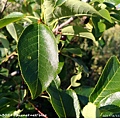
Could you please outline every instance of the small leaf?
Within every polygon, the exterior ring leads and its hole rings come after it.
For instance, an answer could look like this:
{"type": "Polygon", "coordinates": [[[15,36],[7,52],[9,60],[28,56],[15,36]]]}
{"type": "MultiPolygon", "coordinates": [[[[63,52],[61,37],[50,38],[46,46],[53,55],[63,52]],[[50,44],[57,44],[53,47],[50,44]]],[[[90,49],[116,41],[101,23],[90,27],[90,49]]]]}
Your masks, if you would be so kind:
{"type": "Polygon", "coordinates": [[[56,6],[60,6],[65,2],[68,0],[57,0],[55,6],[56,8],[56,6]]]}
{"type": "Polygon", "coordinates": [[[32,98],[35,98],[41,93],[45,90],[46,90],[52,81],[52,80],[56,78],[58,65],[58,57],[57,46],[55,38],[53,34],[46,25],[42,24],[32,24],[25,29],[19,40],[18,45],[18,50],[20,67],[24,78],[28,86],[32,96],[32,98]]]}
{"type": "Polygon", "coordinates": [[[8,77],[9,73],[9,70],[5,68],[0,68],[0,75],[2,75],[8,77]]]}
{"type": "Polygon", "coordinates": [[[81,76],[82,72],[79,73],[79,74],[72,76],[71,81],[71,86],[76,87],[77,87],[81,84],[76,82],[81,79],[82,75],[81,76]]]}
{"type": "Polygon", "coordinates": [[[95,106],[97,105],[95,105],[90,102],[83,108],[82,112],[82,116],[83,114],[84,118],[99,118],[100,116],[100,112],[98,108],[95,106]]]}
{"type": "Polygon", "coordinates": [[[25,15],[20,12],[14,12],[12,13],[11,13],[5,17],[1,19],[0,20],[0,28],[4,27],[9,24],[13,22],[15,22],[23,18],[24,16],[25,15]]]}
{"type": "Polygon", "coordinates": [[[55,111],[60,118],[72,118],[70,117],[79,118],[80,116],[80,110],[79,101],[76,94],[73,90],[69,90],[65,91],[59,90],[52,86],[51,86],[47,89],[47,93],[48,92],[50,97],[50,101],[55,111]]]}

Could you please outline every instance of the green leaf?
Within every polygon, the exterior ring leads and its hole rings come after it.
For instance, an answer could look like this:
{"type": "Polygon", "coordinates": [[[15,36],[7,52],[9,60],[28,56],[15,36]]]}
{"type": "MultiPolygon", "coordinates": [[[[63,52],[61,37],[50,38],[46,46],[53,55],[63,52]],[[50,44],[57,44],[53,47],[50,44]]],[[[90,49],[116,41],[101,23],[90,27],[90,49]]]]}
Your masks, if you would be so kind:
{"type": "Polygon", "coordinates": [[[2,75],[8,77],[9,73],[9,70],[5,68],[0,68],[0,75],[2,75]]]}
{"type": "Polygon", "coordinates": [[[95,38],[92,33],[89,32],[84,28],[80,26],[69,26],[62,29],[62,34],[65,35],[74,35],[86,38],[93,40],[93,41],[97,47],[98,45],[98,43],[95,39],[95,38]]]}
{"type": "Polygon", "coordinates": [[[80,116],[80,108],[79,101],[76,94],[73,90],[69,90],[65,91],[59,90],[54,87],[50,86],[47,90],[47,93],[48,91],[50,97],[50,101],[55,111],[60,118],[72,118],[70,117],[79,118],[80,116]]]}
{"type": "Polygon", "coordinates": [[[16,40],[17,43],[18,41],[18,39],[20,35],[23,30],[23,27],[17,24],[15,24],[11,23],[6,26],[6,27],[11,36],[16,40]]]}
{"type": "Polygon", "coordinates": [[[54,0],[48,1],[50,0],[45,0],[44,4],[45,14],[45,19],[47,24],[48,24],[53,21],[53,20],[58,19],[66,18],[72,16],[82,16],[86,14],[86,15],[90,15],[90,16],[94,14],[96,15],[100,15],[98,11],[95,10],[92,6],[87,3],[77,0],[73,1],[74,0],[68,0],[65,2],[60,6],[58,6],[54,8],[55,4],[55,1],[54,0]]]}
{"type": "Polygon", "coordinates": [[[101,100],[105,99],[105,98],[111,94],[115,93],[116,92],[120,91],[119,83],[120,71],[120,64],[118,60],[115,56],[114,56],[110,58],[105,67],[102,73],[102,74],[99,79],[97,84],[89,98],[91,102],[92,102],[98,106],[99,108],[101,100]]]}
{"type": "Polygon", "coordinates": [[[120,1],[118,0],[105,0],[105,2],[108,2],[116,5],[120,3],[120,1]]]}
{"type": "Polygon", "coordinates": [[[112,22],[112,21],[109,11],[106,9],[101,9],[99,12],[103,18],[104,18],[110,22],[111,24],[112,22]]]}
{"type": "Polygon", "coordinates": [[[109,95],[104,99],[100,101],[100,106],[101,116],[103,117],[108,115],[109,116],[114,115],[112,114],[120,113],[120,92],[117,92],[113,93],[109,95]]]}
{"type": "Polygon", "coordinates": [[[64,60],[63,56],[59,55],[59,63],[57,73],[59,74],[61,71],[64,65],[64,60]]]}
{"type": "Polygon", "coordinates": [[[9,24],[13,22],[15,22],[23,18],[24,16],[25,15],[20,12],[14,12],[12,13],[11,13],[8,15],[1,19],[0,20],[0,28],[4,27],[9,24]]]}
{"type": "Polygon", "coordinates": [[[36,98],[40,93],[47,89],[47,88],[50,84],[54,78],[56,78],[57,71],[58,65],[58,55],[57,46],[54,35],[53,34],[46,25],[42,24],[32,24],[25,29],[19,40],[18,45],[18,49],[19,61],[22,73],[25,80],[28,86],[32,96],[32,98],[36,98]]]}
{"type": "Polygon", "coordinates": [[[5,107],[10,104],[11,101],[12,100],[5,97],[2,97],[0,100],[0,108],[5,107]]]}
{"type": "Polygon", "coordinates": [[[71,59],[75,62],[79,64],[86,73],[89,73],[89,69],[88,68],[85,64],[80,57],[74,57],[72,58],[71,56],[71,59]]]}
{"type": "Polygon", "coordinates": [[[65,2],[68,0],[57,0],[55,6],[56,8],[56,6],[60,6],[65,2]]]}
{"type": "MultiPolygon", "coordinates": [[[[117,92],[110,94],[106,97],[100,101],[100,107],[106,106],[109,105],[114,105],[120,107],[120,92],[117,92]]],[[[118,110],[118,112],[119,112],[119,111],[118,110]]]]}
{"type": "Polygon", "coordinates": [[[93,87],[85,86],[81,86],[73,90],[79,95],[80,95],[84,96],[89,97],[90,93],[93,91],[93,87]]]}
{"type": "Polygon", "coordinates": [[[90,102],[83,108],[82,112],[82,116],[83,114],[84,118],[99,118],[100,116],[100,112],[98,108],[95,106],[97,105],[95,105],[90,102]]]}
{"type": "Polygon", "coordinates": [[[71,81],[71,86],[76,87],[80,86],[80,83],[76,82],[81,79],[82,75],[81,76],[82,72],[79,73],[79,74],[72,76],[71,81]]]}

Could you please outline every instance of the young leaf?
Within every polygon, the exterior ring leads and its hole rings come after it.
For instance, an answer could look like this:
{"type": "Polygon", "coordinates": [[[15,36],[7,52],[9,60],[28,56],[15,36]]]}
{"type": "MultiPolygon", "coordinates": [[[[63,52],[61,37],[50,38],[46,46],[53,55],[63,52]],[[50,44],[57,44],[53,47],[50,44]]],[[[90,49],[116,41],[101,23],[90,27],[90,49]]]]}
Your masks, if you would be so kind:
{"type": "Polygon", "coordinates": [[[81,76],[82,72],[79,73],[79,74],[72,76],[71,81],[71,86],[76,87],[77,87],[81,84],[76,82],[81,79],[82,75],[81,76]]]}
{"type": "Polygon", "coordinates": [[[28,86],[31,93],[32,97],[33,98],[37,97],[40,93],[47,89],[47,88],[55,77],[56,77],[58,65],[58,57],[57,46],[54,35],[53,34],[46,25],[42,24],[32,24],[25,29],[19,40],[18,45],[18,49],[19,61],[22,73],[25,80],[28,86]]]}
{"type": "Polygon", "coordinates": [[[90,96],[90,98],[89,98],[91,102],[92,102],[98,106],[100,106],[100,104],[101,100],[105,99],[107,96],[113,93],[120,91],[119,83],[120,71],[120,64],[118,60],[115,56],[114,56],[110,58],[103,71],[102,75],[101,75],[97,84],[90,96]]]}
{"type": "Polygon", "coordinates": [[[84,118],[99,118],[100,116],[100,112],[98,108],[96,107],[97,106],[90,102],[83,108],[82,112],[82,116],[83,114],[84,118]]]}
{"type": "Polygon", "coordinates": [[[69,90],[65,91],[59,90],[52,86],[50,86],[47,90],[48,93],[50,97],[50,101],[55,111],[60,118],[72,118],[70,117],[79,118],[80,116],[80,107],[78,98],[76,94],[73,90],[69,90]]]}
{"type": "Polygon", "coordinates": [[[15,22],[23,18],[24,16],[25,15],[20,12],[14,12],[12,13],[11,13],[5,17],[1,19],[0,20],[0,28],[4,27],[9,24],[13,22],[15,22]]]}

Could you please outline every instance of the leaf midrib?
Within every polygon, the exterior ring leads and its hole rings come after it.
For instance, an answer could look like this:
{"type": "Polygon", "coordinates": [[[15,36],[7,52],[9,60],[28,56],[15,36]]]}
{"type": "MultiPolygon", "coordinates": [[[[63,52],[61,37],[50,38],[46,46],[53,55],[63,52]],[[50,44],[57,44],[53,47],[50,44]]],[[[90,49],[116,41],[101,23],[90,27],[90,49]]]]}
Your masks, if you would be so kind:
{"type": "MultiPolygon", "coordinates": [[[[95,103],[101,94],[106,90],[104,89],[107,88],[108,84],[110,84],[110,83],[114,77],[117,73],[117,72],[120,68],[120,65],[114,74],[105,86],[106,87],[104,88],[102,90],[98,96],[98,98],[97,96],[93,103],[95,103]]],[[[106,95],[105,97],[107,97],[106,95]]]]}

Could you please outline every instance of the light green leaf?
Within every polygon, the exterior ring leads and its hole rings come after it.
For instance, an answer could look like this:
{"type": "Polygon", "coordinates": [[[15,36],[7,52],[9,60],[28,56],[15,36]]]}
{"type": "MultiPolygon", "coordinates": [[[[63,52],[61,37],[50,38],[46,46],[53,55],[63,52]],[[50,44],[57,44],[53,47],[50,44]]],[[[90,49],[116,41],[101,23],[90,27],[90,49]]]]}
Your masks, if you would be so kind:
{"type": "Polygon", "coordinates": [[[45,0],[44,4],[45,14],[45,19],[47,24],[51,23],[53,20],[58,19],[67,18],[72,16],[76,16],[91,15],[89,16],[94,15],[100,15],[98,11],[95,10],[92,6],[87,3],[83,2],[79,0],[68,0],[65,2],[60,6],[58,6],[54,8],[55,4],[55,1],[54,0],[48,1],[50,0],[45,0]]]}
{"type": "Polygon", "coordinates": [[[92,33],[89,32],[84,28],[80,26],[69,26],[62,29],[62,34],[65,35],[74,35],[86,38],[93,40],[93,41],[97,47],[98,45],[98,43],[95,39],[95,38],[92,33]]]}
{"type": "Polygon", "coordinates": [[[32,24],[25,29],[19,40],[18,45],[18,51],[20,67],[24,78],[28,86],[32,96],[32,98],[36,98],[40,93],[47,89],[47,88],[50,84],[55,77],[56,79],[58,64],[58,53],[57,46],[54,35],[53,34],[46,25],[42,24],[32,24]]]}
{"type": "Polygon", "coordinates": [[[99,118],[100,116],[100,112],[98,108],[96,107],[97,106],[90,102],[83,108],[82,112],[82,116],[83,114],[84,118],[99,118]]]}
{"type": "Polygon", "coordinates": [[[116,93],[114,92],[119,92],[120,90],[119,83],[120,73],[119,75],[120,71],[120,64],[118,60],[115,56],[114,56],[110,58],[105,67],[102,74],[99,79],[97,84],[92,93],[90,96],[89,100],[98,106],[98,107],[100,106],[100,102],[111,94],[116,93]]]}
{"type": "Polygon", "coordinates": [[[81,86],[79,85],[81,84],[76,82],[81,79],[82,75],[81,76],[82,72],[79,73],[79,74],[72,76],[71,81],[71,86],[76,87],[81,86]]]}
{"type": "Polygon", "coordinates": [[[65,2],[68,0],[57,0],[55,6],[56,8],[56,6],[60,6],[65,2]]]}
{"type": "Polygon", "coordinates": [[[47,90],[47,93],[48,91],[50,97],[50,101],[55,111],[60,118],[72,118],[70,117],[79,118],[80,116],[80,107],[78,98],[76,94],[73,90],[69,90],[65,91],[59,90],[54,87],[50,86],[47,90]]]}
{"type": "Polygon", "coordinates": [[[7,25],[6,28],[10,34],[13,38],[14,39],[15,39],[17,43],[18,41],[18,39],[24,28],[21,26],[17,24],[16,24],[11,23],[7,25]]]}
{"type": "Polygon", "coordinates": [[[15,40],[18,41],[18,39],[16,31],[13,23],[11,23],[6,26],[6,27],[8,31],[15,40]]]}
{"type": "Polygon", "coordinates": [[[25,15],[20,12],[14,12],[12,13],[11,13],[8,15],[1,19],[0,20],[0,28],[4,27],[9,24],[13,22],[15,22],[23,18],[24,16],[25,15]]]}
{"type": "Polygon", "coordinates": [[[99,12],[103,18],[104,18],[110,22],[111,24],[112,22],[112,21],[109,11],[106,9],[101,9],[99,12]]]}

